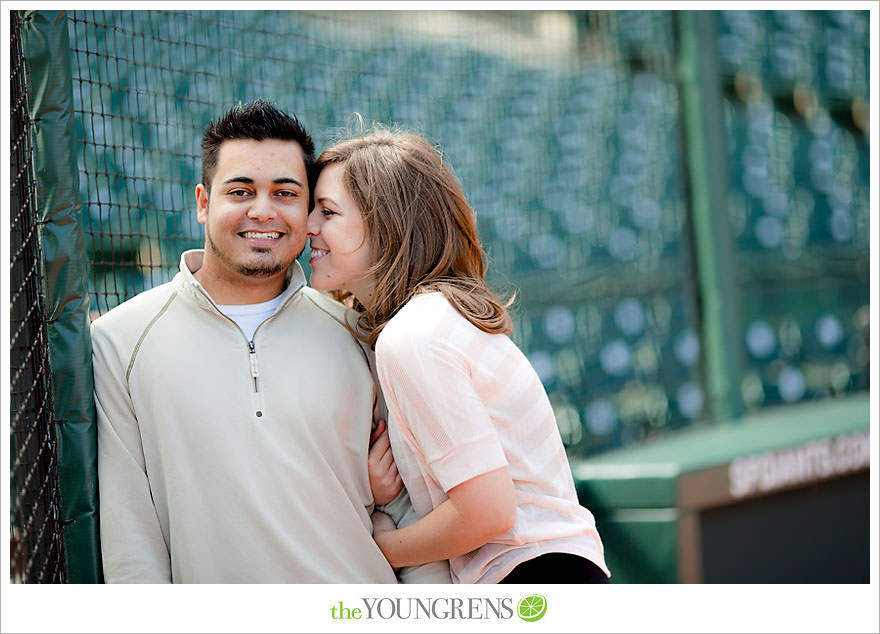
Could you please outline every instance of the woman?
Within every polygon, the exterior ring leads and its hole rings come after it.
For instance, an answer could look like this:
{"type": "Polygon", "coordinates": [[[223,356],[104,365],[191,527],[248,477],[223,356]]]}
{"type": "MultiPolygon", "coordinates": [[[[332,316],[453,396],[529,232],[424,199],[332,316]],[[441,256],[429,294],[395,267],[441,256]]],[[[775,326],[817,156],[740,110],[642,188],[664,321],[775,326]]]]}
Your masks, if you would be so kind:
{"type": "Polygon", "coordinates": [[[395,461],[420,519],[401,530],[378,522],[373,536],[393,568],[449,559],[454,583],[564,583],[608,581],[602,545],[591,513],[578,504],[571,473],[547,394],[527,359],[509,338],[511,323],[507,306],[486,287],[484,253],[477,236],[475,218],[458,182],[437,151],[421,136],[379,129],[330,147],[319,156],[315,203],[308,222],[313,288],[349,292],[359,316],[354,333],[374,348],[377,373],[389,411],[388,429],[395,461]]]}

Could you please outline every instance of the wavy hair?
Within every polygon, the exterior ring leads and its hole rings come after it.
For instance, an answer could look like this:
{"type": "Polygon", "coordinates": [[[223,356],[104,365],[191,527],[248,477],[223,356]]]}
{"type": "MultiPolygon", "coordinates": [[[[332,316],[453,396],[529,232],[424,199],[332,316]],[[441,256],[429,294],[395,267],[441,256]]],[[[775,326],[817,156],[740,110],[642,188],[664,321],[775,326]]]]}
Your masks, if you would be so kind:
{"type": "Polygon", "coordinates": [[[424,138],[414,133],[375,127],[371,131],[338,143],[321,153],[316,162],[317,171],[330,164],[343,164],[343,184],[359,207],[369,232],[374,264],[371,271],[375,282],[374,293],[365,305],[353,300],[353,305],[360,312],[355,335],[373,346],[386,324],[415,294],[439,290],[461,315],[482,331],[493,334],[509,334],[513,328],[508,310],[514,299],[502,300],[485,285],[486,255],[478,239],[475,212],[470,206],[458,181],[437,150],[424,138]]]}

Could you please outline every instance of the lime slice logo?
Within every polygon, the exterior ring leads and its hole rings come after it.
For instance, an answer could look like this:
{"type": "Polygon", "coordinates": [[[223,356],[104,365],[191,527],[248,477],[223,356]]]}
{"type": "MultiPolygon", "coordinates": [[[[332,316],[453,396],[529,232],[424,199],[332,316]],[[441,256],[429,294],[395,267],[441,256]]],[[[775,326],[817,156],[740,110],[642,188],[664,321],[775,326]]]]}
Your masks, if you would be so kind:
{"type": "Polygon", "coordinates": [[[547,602],[544,596],[538,595],[530,595],[523,598],[518,605],[518,615],[523,621],[530,622],[534,622],[539,620],[545,615],[547,608],[547,602]]]}

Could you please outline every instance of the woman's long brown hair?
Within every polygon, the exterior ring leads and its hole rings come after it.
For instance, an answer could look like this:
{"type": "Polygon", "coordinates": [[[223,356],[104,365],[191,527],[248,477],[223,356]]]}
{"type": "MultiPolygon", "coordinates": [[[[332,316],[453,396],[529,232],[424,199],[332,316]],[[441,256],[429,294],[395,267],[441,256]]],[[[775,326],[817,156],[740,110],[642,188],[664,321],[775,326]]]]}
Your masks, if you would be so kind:
{"type": "Polygon", "coordinates": [[[375,282],[374,293],[365,305],[353,302],[360,313],[356,335],[373,346],[386,323],[418,292],[440,291],[458,312],[480,330],[494,334],[510,334],[512,325],[507,309],[514,300],[502,301],[485,284],[486,255],[479,242],[474,211],[469,205],[458,181],[437,150],[424,138],[413,133],[377,128],[370,132],[336,144],[322,153],[316,161],[318,170],[329,164],[343,163],[344,185],[360,209],[369,232],[374,263],[372,270],[375,282]]]}

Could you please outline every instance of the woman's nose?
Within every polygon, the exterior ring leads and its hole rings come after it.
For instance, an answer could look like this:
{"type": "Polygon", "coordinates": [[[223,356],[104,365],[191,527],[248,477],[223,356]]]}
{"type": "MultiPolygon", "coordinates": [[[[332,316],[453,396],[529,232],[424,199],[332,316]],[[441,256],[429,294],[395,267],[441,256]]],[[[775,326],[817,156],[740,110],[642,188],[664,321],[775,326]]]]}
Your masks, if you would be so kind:
{"type": "Polygon", "coordinates": [[[306,227],[307,231],[306,235],[310,238],[316,236],[320,232],[318,222],[316,218],[317,213],[313,212],[309,214],[306,227]]]}

